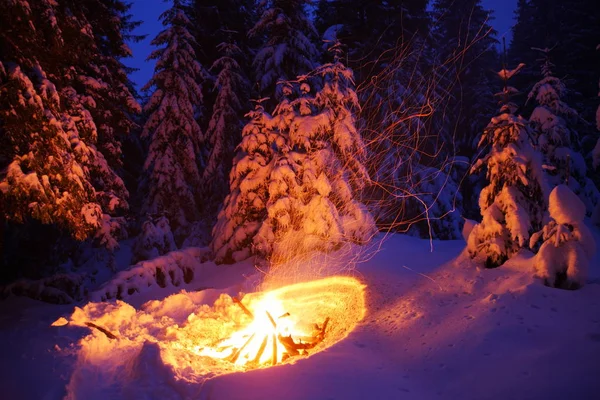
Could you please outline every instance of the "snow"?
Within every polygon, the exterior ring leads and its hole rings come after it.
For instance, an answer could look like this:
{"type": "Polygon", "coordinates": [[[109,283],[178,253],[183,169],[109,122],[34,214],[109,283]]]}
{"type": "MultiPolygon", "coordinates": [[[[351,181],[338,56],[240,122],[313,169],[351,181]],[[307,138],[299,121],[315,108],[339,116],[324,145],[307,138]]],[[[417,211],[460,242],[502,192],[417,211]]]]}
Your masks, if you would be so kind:
{"type": "Polygon", "coordinates": [[[585,215],[585,207],[578,197],[564,185],[559,185],[550,193],[549,200],[549,211],[553,219],[560,224],[577,224],[583,222],[585,215]]]}
{"type": "MultiPolygon", "coordinates": [[[[333,264],[351,264],[357,257],[364,260],[349,272],[366,284],[367,315],[348,337],[325,350],[291,364],[241,373],[222,375],[205,381],[189,370],[189,380],[178,380],[161,355],[160,346],[147,341],[118,339],[112,341],[99,331],[78,327],[84,315],[131,337],[154,335],[168,341],[185,324],[188,315],[210,305],[224,293],[230,295],[251,291],[261,274],[248,263],[217,267],[210,262],[204,265],[206,273],[181,287],[153,288],[146,293],[130,295],[126,303],[91,303],[86,314],[78,310],[72,318],[73,306],[50,305],[23,298],[12,297],[0,303],[0,340],[3,357],[0,366],[0,381],[4,399],[84,399],[156,398],[167,399],[380,399],[594,399],[600,389],[600,300],[600,261],[597,255],[593,259],[587,285],[577,291],[566,291],[545,287],[532,273],[532,254],[523,250],[498,269],[477,269],[464,253],[465,241],[434,241],[432,252],[429,241],[402,235],[379,236],[370,249],[348,245],[339,252],[321,258],[333,264]],[[65,326],[49,326],[62,316],[73,322],[65,326]]],[[[593,227],[593,235],[598,238],[600,232],[593,227]]]]}
{"type": "Polygon", "coordinates": [[[585,284],[588,274],[590,262],[596,251],[596,243],[590,231],[584,223],[585,211],[585,205],[566,185],[559,185],[551,193],[549,197],[549,212],[552,219],[541,231],[532,236],[532,243],[536,243],[541,236],[545,240],[534,259],[534,267],[538,275],[543,278],[547,285],[568,288],[577,288],[585,284]]]}

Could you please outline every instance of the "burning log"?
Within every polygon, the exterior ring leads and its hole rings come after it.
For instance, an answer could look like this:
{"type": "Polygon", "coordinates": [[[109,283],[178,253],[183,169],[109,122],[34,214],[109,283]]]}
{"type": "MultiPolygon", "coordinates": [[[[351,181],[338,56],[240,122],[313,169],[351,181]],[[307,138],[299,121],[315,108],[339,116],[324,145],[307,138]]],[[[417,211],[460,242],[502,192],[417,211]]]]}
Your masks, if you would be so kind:
{"type": "Polygon", "coordinates": [[[272,336],[272,365],[276,365],[277,363],[277,338],[275,333],[273,333],[272,336]]]}
{"type": "Polygon", "coordinates": [[[254,316],[252,312],[244,305],[241,302],[237,297],[233,297],[232,299],[234,302],[235,303],[239,305],[239,306],[244,312],[247,315],[253,320],[254,320],[254,316]]]}
{"type": "Polygon", "coordinates": [[[255,357],[253,361],[253,363],[258,364],[260,363],[260,359],[263,354],[267,344],[268,339],[268,335],[265,335],[263,340],[255,357]]]}
{"type": "Polygon", "coordinates": [[[274,330],[275,328],[276,330],[277,326],[274,320],[271,315],[267,310],[266,313],[266,314],[268,318],[273,326],[274,330]]]}
{"type": "Polygon", "coordinates": [[[233,363],[235,363],[241,353],[250,342],[251,342],[255,335],[255,333],[254,332],[244,344],[241,348],[237,349],[232,356],[230,361],[233,363]]]}

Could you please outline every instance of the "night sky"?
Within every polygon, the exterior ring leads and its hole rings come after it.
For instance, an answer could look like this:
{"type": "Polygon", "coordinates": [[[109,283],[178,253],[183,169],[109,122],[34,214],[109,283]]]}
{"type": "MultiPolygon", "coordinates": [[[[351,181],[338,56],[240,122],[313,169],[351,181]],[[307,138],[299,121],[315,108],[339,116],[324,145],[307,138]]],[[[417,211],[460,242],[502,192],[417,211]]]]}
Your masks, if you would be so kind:
{"type": "MultiPolygon", "coordinates": [[[[161,24],[158,20],[159,15],[168,7],[170,6],[170,2],[166,2],[162,0],[132,0],[133,5],[131,10],[136,20],[140,20],[144,23],[137,29],[136,33],[141,34],[147,34],[146,39],[138,43],[131,43],[130,46],[134,55],[133,59],[126,60],[126,65],[133,67],[140,69],[130,76],[140,89],[149,80],[152,75],[154,62],[144,61],[153,49],[150,42],[162,28],[161,24]]],[[[517,0],[483,0],[483,7],[494,10],[494,19],[491,23],[498,32],[498,40],[505,36],[508,44],[510,41],[510,29],[513,23],[513,13],[516,6],[517,0]]]]}

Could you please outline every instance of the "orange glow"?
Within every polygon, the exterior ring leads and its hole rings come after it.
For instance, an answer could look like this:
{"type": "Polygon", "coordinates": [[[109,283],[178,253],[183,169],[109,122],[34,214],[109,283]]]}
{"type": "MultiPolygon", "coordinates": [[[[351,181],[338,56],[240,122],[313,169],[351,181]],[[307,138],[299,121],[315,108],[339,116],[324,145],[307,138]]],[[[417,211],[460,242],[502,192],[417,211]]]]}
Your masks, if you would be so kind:
{"type": "Polygon", "coordinates": [[[321,351],[347,336],[365,316],[364,285],[355,278],[339,276],[295,284],[269,291],[248,294],[241,300],[249,312],[245,312],[231,297],[223,295],[206,314],[188,318],[188,323],[171,331],[175,340],[160,343],[163,361],[172,366],[180,377],[189,375],[189,366],[197,373],[214,375],[243,370],[266,367],[282,363],[292,362],[321,351]],[[290,338],[297,344],[316,342],[314,347],[299,350],[298,354],[291,354],[279,338],[290,338]],[[320,332],[322,337],[315,340],[320,332]]]}

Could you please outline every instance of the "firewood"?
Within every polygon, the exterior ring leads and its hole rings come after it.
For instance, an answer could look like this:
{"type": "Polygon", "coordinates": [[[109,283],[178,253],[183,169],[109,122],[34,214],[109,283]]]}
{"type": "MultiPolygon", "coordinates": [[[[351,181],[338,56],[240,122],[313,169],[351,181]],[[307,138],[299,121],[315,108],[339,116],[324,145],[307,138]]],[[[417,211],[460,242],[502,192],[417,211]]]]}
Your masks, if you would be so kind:
{"type": "Polygon", "coordinates": [[[91,328],[93,328],[97,329],[106,335],[108,338],[113,339],[117,339],[117,336],[112,333],[106,329],[95,324],[91,322],[86,322],[85,325],[91,328]]]}
{"type": "Polygon", "coordinates": [[[250,337],[244,344],[244,345],[235,352],[232,356],[230,360],[233,363],[235,363],[239,357],[239,356],[241,353],[250,342],[251,342],[255,335],[255,333],[253,333],[250,337]]]}
{"type": "Polygon", "coordinates": [[[272,336],[272,349],[273,347],[272,354],[272,365],[276,365],[277,363],[277,338],[275,333],[273,333],[272,336]]]}
{"type": "Polygon", "coordinates": [[[234,302],[235,303],[239,305],[240,307],[244,312],[247,315],[253,320],[254,320],[254,316],[250,310],[244,305],[241,302],[237,297],[233,297],[232,299],[234,302]]]}
{"type": "Polygon", "coordinates": [[[299,354],[295,346],[295,344],[291,336],[286,336],[278,335],[278,339],[280,343],[284,346],[289,356],[294,356],[299,354]]]}
{"type": "Polygon", "coordinates": [[[272,324],[274,329],[278,328],[277,327],[275,322],[271,315],[267,310],[266,313],[271,323],[272,324]]]}
{"type": "Polygon", "coordinates": [[[265,335],[263,340],[254,360],[253,359],[253,363],[259,364],[260,360],[261,357],[265,350],[268,339],[268,335],[265,335]]]}

